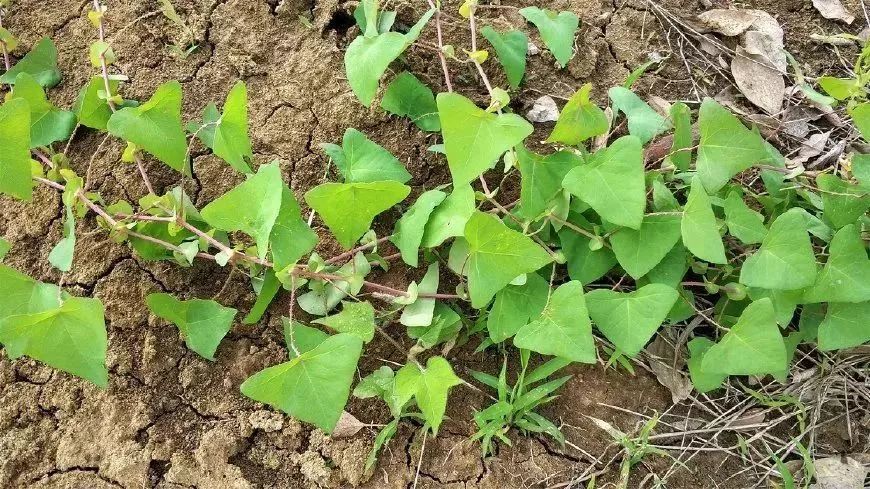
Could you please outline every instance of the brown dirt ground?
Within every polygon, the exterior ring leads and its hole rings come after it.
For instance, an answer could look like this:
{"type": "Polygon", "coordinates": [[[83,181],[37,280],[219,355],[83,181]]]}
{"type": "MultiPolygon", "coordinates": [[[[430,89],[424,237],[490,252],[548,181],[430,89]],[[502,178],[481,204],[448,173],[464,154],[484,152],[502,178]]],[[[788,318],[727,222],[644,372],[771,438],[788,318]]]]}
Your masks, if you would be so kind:
{"type": "MultiPolygon", "coordinates": [[[[154,290],[212,299],[245,311],[255,299],[245,279],[205,262],[188,269],[144,261],[95,230],[92,218],[79,223],[74,270],[62,278],[44,258],[61,234],[59,195],[42,186],[30,205],[0,198],[0,234],[14,245],[6,263],[44,281],[62,281],[75,294],[93,295],[105,302],[109,336],[110,385],[106,391],[26,359],[12,362],[0,353],[0,487],[86,488],[159,488],[338,487],[408,487],[413,481],[422,443],[418,429],[406,424],[386,450],[373,477],[365,480],[361,469],[375,433],[364,431],[351,439],[335,440],[241,397],[238,386],[247,376],[286,357],[278,319],[288,306],[288,296],[279,297],[259,325],[236,325],[220,346],[215,363],[206,361],[185,349],[174,327],[148,314],[143,298],[154,290]]],[[[111,41],[119,58],[117,68],[131,79],[123,88],[127,98],[145,99],[162,82],[178,78],[185,86],[184,118],[195,118],[209,101],[219,100],[239,77],[248,83],[253,143],[258,164],[277,158],[297,196],[322,181],[326,161],[316,145],[339,140],[347,126],[363,130],[409,165],[416,193],[449,180],[444,162],[425,150],[437,140],[407,122],[359,105],[343,78],[343,48],[356,32],[348,13],[352,7],[337,2],[210,0],[182,0],[173,2],[201,39],[201,48],[184,61],[170,55],[167,49],[179,32],[160,15],[140,20],[111,41]],[[298,17],[310,18],[314,27],[306,27],[298,17]]],[[[542,93],[568,97],[581,83],[592,82],[602,97],[605,88],[617,84],[652,51],[669,51],[663,31],[643,0],[553,0],[546,7],[577,12],[582,21],[577,54],[565,70],[557,72],[547,51],[530,58],[524,89],[514,102],[520,110],[542,93]]],[[[474,431],[469,415],[486,404],[485,396],[459,387],[452,396],[442,434],[426,442],[419,487],[536,487],[566,482],[589,466],[589,457],[572,448],[562,449],[546,439],[514,437],[514,447],[503,447],[497,457],[481,460],[477,446],[466,440],[474,431]]],[[[571,367],[574,377],[544,414],[563,421],[568,440],[592,454],[601,454],[611,441],[583,415],[596,416],[630,432],[641,419],[599,404],[604,403],[647,414],[668,408],[671,395],[642,369],[635,377],[598,367],[571,367]]],[[[26,47],[47,34],[58,44],[64,80],[49,96],[61,106],[69,106],[90,75],[86,51],[95,34],[86,17],[89,1],[16,1],[6,22],[26,47]]],[[[134,167],[117,162],[122,146],[90,131],[80,131],[70,149],[72,164],[108,202],[137,199],[146,193],[134,167]]],[[[846,26],[821,19],[808,0],[759,0],[738,3],[774,13],[785,29],[787,45],[814,75],[834,69],[840,63],[807,37],[811,32],[837,33],[846,26]]],[[[759,481],[735,479],[723,485],[720,480],[740,467],[739,462],[713,454],[699,457],[669,480],[669,488],[746,487],[759,481]]],[[[198,150],[193,153],[196,178],[185,185],[201,206],[239,183],[241,177],[215,158],[198,150]]],[[[671,99],[690,97],[691,84],[677,52],[658,73],[643,77],[638,88],[671,99]]],[[[158,9],[156,0],[109,2],[108,36],[138,17],[158,9]]],[[[415,46],[403,61],[430,86],[441,87],[441,73],[432,52],[415,46]]],[[[402,355],[378,340],[369,347],[360,368],[366,374],[384,359],[401,360],[402,355]]],[[[497,352],[472,356],[468,347],[450,353],[467,366],[492,371],[501,363],[497,352]]],[[[485,95],[470,68],[451,64],[459,90],[482,101],[485,95]]],[[[385,422],[388,413],[375,403],[353,400],[347,409],[364,422],[385,422]]],[[[480,9],[480,24],[523,26],[514,9],[480,9]]],[[[177,176],[152,160],[146,166],[159,192],[177,185],[177,176]]],[[[444,19],[450,44],[467,45],[467,32],[455,15],[444,19]]],[[[686,18],[704,8],[697,0],[668,0],[659,3],[686,18]]],[[[419,16],[424,2],[391,4],[406,25],[419,16]]],[[[670,461],[652,458],[637,469],[633,488],[651,471],[667,470],[670,461]]],[[[382,278],[396,286],[405,286],[412,278],[399,269],[382,278]]],[[[498,66],[487,64],[495,83],[502,82],[498,66]]],[[[602,482],[613,481],[617,467],[611,467],[602,482]]],[[[444,9],[455,12],[459,2],[449,1],[444,9]]],[[[394,215],[381,220],[386,231],[394,215]]],[[[526,6],[516,0],[506,0],[505,5],[526,6]]],[[[716,80],[703,88],[713,94],[716,80]]],[[[860,31],[860,19],[847,31],[860,31]]],[[[846,4],[859,14],[856,0],[846,4]]],[[[435,36],[430,26],[423,36],[435,36]]]]}

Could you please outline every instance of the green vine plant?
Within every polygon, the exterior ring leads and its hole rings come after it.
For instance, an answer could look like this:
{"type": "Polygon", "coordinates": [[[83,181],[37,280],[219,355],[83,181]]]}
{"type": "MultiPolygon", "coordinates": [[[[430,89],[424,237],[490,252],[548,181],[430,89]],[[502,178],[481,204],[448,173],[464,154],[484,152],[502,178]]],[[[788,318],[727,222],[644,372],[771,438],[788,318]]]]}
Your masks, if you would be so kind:
{"type": "MultiPolygon", "coordinates": [[[[493,453],[498,442],[510,444],[509,430],[543,434],[564,442],[558,426],[534,411],[554,398],[568,377],[556,374],[571,363],[603,363],[597,342],[611,359],[636,357],[661,328],[679,328],[688,353],[688,372],[698,392],[714,391],[732,376],[786,376],[796,348],[845,349],[870,342],[870,260],[867,253],[870,199],[870,155],[852,153],[844,166],[816,171],[793,171],[779,151],[715,100],[706,99],[695,108],[678,102],[662,115],[625,86],[609,89],[609,111],[592,102],[592,86],[582,85],[564,106],[547,140],[530,150],[533,126],[511,109],[510,98],[523,83],[529,31],[481,29],[505,75],[508,87],[493,86],[483,68],[491,54],[477,42],[476,0],[466,0],[458,13],[469,21],[471,45],[459,50],[443,43],[440,5],[429,1],[430,8],[407,32],[394,31],[395,12],[380,11],[375,0],[363,0],[354,15],[362,31],[345,50],[347,82],[361,103],[370,108],[380,92],[380,108],[440,137],[431,161],[446,160],[453,181],[411,196],[411,175],[397,158],[357,129],[347,128],[341,143],[322,146],[340,177],[304,193],[305,213],[276,162],[255,165],[249,135],[246,85],[240,81],[230,89],[222,106],[207,105],[200,120],[182,123],[182,85],[172,80],[158,87],[147,101],[123,97],[124,75],[112,73],[116,55],[103,32],[106,7],[95,1],[89,16],[97,35],[89,54],[95,72],[70,111],[53,105],[45,91],[61,82],[55,45],[45,37],[13,65],[11,53],[20,47],[12,33],[0,27],[5,69],[0,81],[8,90],[0,110],[0,193],[28,202],[38,184],[62,193],[64,234],[47,258],[63,274],[72,270],[77,222],[90,217],[117,242],[127,242],[141,259],[173,262],[183,268],[203,259],[247,273],[258,298],[241,322],[257,323],[279,291],[291,294],[283,325],[289,358],[250,377],[241,386],[241,393],[331,433],[340,421],[349,396],[382,399],[394,419],[379,432],[368,468],[403,420],[414,419],[435,436],[443,422],[450,389],[465,384],[447,358],[453,346],[475,340],[479,350],[519,350],[520,374],[472,372],[473,379],[494,391],[494,404],[474,414],[483,454],[493,453]],[[127,143],[120,160],[136,166],[148,193],[135,202],[108,202],[74,171],[64,150],[78,131],[97,131],[127,143]],[[197,141],[248,179],[202,208],[195,207],[180,185],[159,196],[153,189],[143,161],[150,156],[174,170],[182,184],[191,174],[190,152],[197,141]],[[398,73],[381,89],[386,72],[432,23],[446,91],[436,94],[411,72],[398,73]],[[398,370],[383,365],[354,385],[360,357],[377,332],[408,356],[398,370]],[[477,72],[491,99],[485,109],[461,93],[451,78],[448,60],[477,72]],[[426,272],[405,290],[368,280],[376,270],[400,265],[426,272]],[[390,235],[376,236],[373,221],[391,208],[403,212],[390,235]],[[384,326],[398,321],[415,343],[409,352],[385,333],[384,326]],[[332,258],[318,255],[314,247],[332,238],[345,250],[332,258]],[[320,236],[310,227],[316,218],[333,236],[320,236]],[[314,319],[305,323],[293,315],[296,305],[314,319]],[[504,198],[519,179],[519,198],[504,198]],[[663,141],[672,141],[660,155],[652,149],[663,141]],[[399,253],[382,256],[388,241],[399,253]]],[[[0,342],[10,359],[26,356],[104,387],[108,384],[105,312],[99,299],[70,295],[60,284],[42,283],[0,264],[0,342]]],[[[239,312],[212,301],[151,294],[146,301],[151,313],[176,325],[188,348],[210,361],[239,312]]],[[[559,68],[569,63],[578,16],[529,7],[519,11],[534,26],[559,68]]],[[[870,105],[860,97],[847,108],[865,140],[870,140],[870,105]]],[[[0,240],[0,258],[11,244],[0,240]]],[[[855,91],[833,97],[855,99],[855,91]]]]}

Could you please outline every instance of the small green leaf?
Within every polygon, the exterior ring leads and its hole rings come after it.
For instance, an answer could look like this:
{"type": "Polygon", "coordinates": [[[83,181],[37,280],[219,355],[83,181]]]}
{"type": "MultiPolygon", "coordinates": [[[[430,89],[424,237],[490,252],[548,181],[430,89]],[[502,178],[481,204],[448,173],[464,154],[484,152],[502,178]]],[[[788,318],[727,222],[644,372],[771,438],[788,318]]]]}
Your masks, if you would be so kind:
{"type": "Polygon", "coordinates": [[[374,309],[369,302],[342,302],[343,306],[341,311],[334,315],[317,319],[312,322],[324,325],[339,333],[346,333],[354,335],[358,337],[367,343],[373,339],[375,327],[374,309]]]}
{"type": "Polygon", "coordinates": [[[284,363],[265,369],[248,378],[241,386],[241,392],[253,400],[271,405],[303,421],[314,424],[328,434],[333,431],[341,415],[350,393],[350,387],[354,379],[358,360],[362,350],[362,340],[352,334],[337,334],[326,339],[316,347],[284,363]]]}
{"type": "Polygon", "coordinates": [[[542,39],[558,62],[561,68],[565,67],[572,57],[573,51],[574,38],[579,25],[579,17],[572,12],[564,11],[557,13],[553,11],[536,7],[526,7],[519,10],[520,14],[538,28],[542,39]]]}
{"type": "Polygon", "coordinates": [[[767,229],[763,226],[764,219],[761,214],[749,208],[737,190],[731,190],[724,202],[725,221],[728,227],[729,233],[737,238],[745,244],[750,244],[761,243],[767,233],[767,229]]]}
{"type": "Polygon", "coordinates": [[[286,184],[282,184],[282,193],[281,204],[270,235],[269,243],[275,268],[278,272],[293,264],[306,254],[313,250],[319,239],[317,235],[302,217],[299,205],[292,191],[286,184]]]}
{"type": "Polygon", "coordinates": [[[277,163],[270,163],[259,168],[257,173],[206,206],[201,213],[204,220],[214,228],[228,232],[241,231],[254,238],[261,258],[266,255],[271,234],[282,205],[284,184],[277,163]]]}
{"type": "Polygon", "coordinates": [[[42,86],[48,88],[53,87],[59,83],[61,79],[61,73],[58,67],[57,60],[58,53],[54,44],[50,38],[46,37],[41,39],[37,45],[26,55],[0,77],[0,83],[15,85],[20,74],[25,73],[30,75],[42,86]]]}
{"type": "Polygon", "coordinates": [[[705,393],[717,389],[727,379],[727,375],[707,371],[703,369],[703,360],[704,356],[715,343],[706,337],[696,337],[687,344],[689,351],[689,356],[687,363],[692,383],[697,391],[701,393],[705,393]]]}
{"type": "Polygon", "coordinates": [[[70,297],[56,308],[37,312],[6,316],[0,323],[0,341],[4,346],[9,357],[13,359],[26,355],[53,367],[85,379],[103,388],[108,384],[108,371],[106,367],[107,337],[103,305],[98,299],[70,297]]]}
{"type": "Polygon", "coordinates": [[[72,203],[64,207],[63,237],[50,252],[48,257],[49,261],[54,267],[63,272],[67,272],[71,270],[76,241],[75,230],[75,217],[72,203]]]}
{"type": "Polygon", "coordinates": [[[708,98],[703,101],[700,109],[698,122],[700,133],[700,140],[696,164],[698,175],[708,192],[716,192],[726,184],[730,178],[757,163],[769,159],[769,154],[761,137],[757,131],[749,130],[728,110],[712,99],[708,98]]]}
{"type": "Polygon", "coordinates": [[[564,226],[558,233],[562,251],[567,261],[568,273],[572,280],[576,280],[586,285],[598,280],[617,264],[617,260],[612,250],[605,247],[595,250],[590,249],[591,239],[564,226]]]}
{"type": "Polygon", "coordinates": [[[818,175],[816,182],[821,191],[821,196],[824,208],[824,216],[836,230],[847,225],[856,223],[860,217],[865,215],[870,206],[870,192],[860,186],[848,183],[833,175],[827,174],[818,175]]]}
{"type": "Polygon", "coordinates": [[[108,132],[122,139],[135,144],[172,168],[184,174],[190,174],[189,163],[187,157],[187,145],[186,138],[181,122],[182,87],[176,80],[160,85],[150,99],[137,107],[126,107],[119,110],[112,115],[107,124],[108,132]]]}
{"type": "Polygon", "coordinates": [[[550,208],[553,200],[562,190],[562,182],[566,174],[573,168],[578,166],[583,161],[580,157],[568,151],[561,151],[545,156],[531,152],[522,145],[518,145],[516,149],[518,165],[521,175],[521,187],[519,216],[529,219],[534,219],[550,208]]]}
{"type": "Polygon", "coordinates": [[[681,231],[681,218],[677,215],[652,215],[644,217],[640,229],[636,230],[625,228],[618,229],[610,238],[614,253],[619,263],[628,274],[636,279],[645,275],[663,260],[680,239],[681,231]]]}
{"type": "Polygon", "coordinates": [[[387,150],[369,139],[362,132],[349,127],[345,132],[343,138],[343,158],[333,159],[344,177],[346,183],[376,182],[390,180],[394,180],[404,184],[412,177],[399,160],[387,150]]]}
{"type": "Polygon", "coordinates": [[[381,107],[388,112],[395,115],[409,117],[422,131],[437,132],[441,130],[440,121],[434,95],[431,89],[422,83],[419,79],[409,72],[405,71],[399,74],[387,87],[381,102],[381,107]]]}
{"type": "Polygon", "coordinates": [[[528,47],[528,37],[524,32],[517,30],[511,30],[503,33],[499,33],[489,26],[485,26],[481,29],[481,33],[493,47],[504,70],[509,84],[514,89],[518,88],[524,75],[526,68],[526,58],[528,47]]]}
{"type": "Polygon", "coordinates": [[[418,266],[419,248],[424,236],[425,229],[435,208],[445,200],[448,195],[439,190],[432,190],[422,193],[417,200],[396,223],[394,234],[391,240],[400,251],[403,261],[414,268],[418,266]]]}
{"type": "Polygon", "coordinates": [[[30,140],[30,111],[27,102],[19,99],[10,101],[0,105],[0,192],[22,200],[31,200],[33,183],[31,177],[30,140]]]}
{"type": "Polygon", "coordinates": [[[432,429],[433,433],[437,433],[445,413],[448,394],[451,387],[461,384],[462,380],[456,376],[447,360],[436,356],[428,359],[424,370],[416,363],[410,363],[401,368],[395,375],[395,388],[396,394],[403,404],[413,396],[427,423],[432,429]]]}
{"type": "Polygon", "coordinates": [[[489,336],[494,343],[499,343],[515,335],[519,330],[533,319],[537,319],[541,314],[546,304],[550,288],[546,280],[536,273],[529,273],[525,283],[521,285],[508,285],[496,294],[495,299],[487,317],[487,328],[489,336]]]}
{"type": "Polygon", "coordinates": [[[487,170],[491,168],[501,155],[511,148],[519,144],[534,131],[532,125],[520,116],[515,114],[492,114],[478,107],[470,100],[456,93],[438,93],[437,102],[448,163],[454,184],[458,186],[472,181],[487,170]]]}
{"type": "Polygon", "coordinates": [[[701,365],[702,370],[714,374],[741,375],[752,375],[773,374],[781,371],[787,366],[787,356],[784,342],[776,321],[774,308],[770,300],[765,298],[751,303],[743,312],[735,325],[722,338],[717,344],[709,348],[704,356],[701,365]]]}
{"type": "Polygon", "coordinates": [[[654,335],[666,318],[669,312],[678,299],[678,294],[675,289],[666,285],[653,283],[642,287],[630,293],[621,293],[606,289],[597,289],[586,293],[586,303],[590,317],[600,331],[624,354],[631,357],[636,356],[654,335]]]}
{"type": "Polygon", "coordinates": [[[691,109],[684,103],[680,102],[675,104],[671,107],[670,114],[674,130],[673,140],[671,148],[671,153],[668,158],[675,168],[681,171],[687,171],[690,166],[692,158],[693,134],[692,136],[691,109]]]}
{"type": "Polygon", "coordinates": [[[114,64],[117,58],[111,46],[104,41],[99,41],[99,40],[92,43],[89,50],[89,59],[93,67],[100,68],[104,61],[107,66],[114,64]]]}
{"type": "Polygon", "coordinates": [[[724,249],[724,245],[720,236],[715,216],[713,212],[710,199],[697,175],[692,180],[691,186],[687,202],[685,206],[681,222],[681,235],[685,247],[697,257],[708,262],[722,264],[727,264],[724,249]]]}
{"type": "MultiPolygon", "coordinates": [[[[405,307],[402,312],[399,322],[404,325],[410,327],[424,327],[432,324],[436,301],[432,298],[418,297],[415,301],[405,307]]],[[[440,274],[438,263],[437,262],[430,264],[426,272],[418,287],[418,293],[436,293],[438,289],[440,274]]]]}
{"type": "Polygon", "coordinates": [[[790,290],[806,288],[815,282],[817,270],[815,258],[809,236],[806,230],[806,221],[797,208],[793,208],[777,218],[772,224],[758,251],[745,261],[741,269],[740,282],[747,286],[768,289],[790,290]]]}
{"type": "Polygon", "coordinates": [[[859,303],[832,303],[828,305],[828,309],[824,319],[818,327],[818,345],[821,350],[828,351],[848,348],[861,345],[870,341],[870,323],[867,319],[870,315],[870,301],[859,303]]]}
{"type": "Polygon", "coordinates": [[[33,77],[27,73],[23,73],[16,78],[16,83],[11,93],[11,99],[23,99],[28,103],[30,110],[30,144],[31,148],[49,145],[54,142],[65,140],[69,138],[76,124],[76,117],[72,112],[59,109],[49,102],[43,89],[33,77]]]}
{"type": "MultiPolygon", "coordinates": [[[[849,114],[865,141],[870,141],[870,103],[865,102],[856,105],[849,109],[849,114]]],[[[856,88],[860,90],[861,86],[856,88]]]]}
{"type": "MultiPolygon", "coordinates": [[[[73,110],[80,124],[91,128],[103,131],[107,130],[107,123],[112,114],[111,109],[106,100],[99,96],[100,92],[105,92],[105,84],[104,79],[100,76],[93,76],[89,82],[81,91],[73,108],[73,110]]],[[[110,88],[113,94],[117,93],[119,82],[115,80],[110,80],[110,88]]]]}
{"type": "Polygon", "coordinates": [[[276,276],[275,272],[270,269],[265,272],[256,302],[243,320],[243,324],[255,324],[260,320],[268,307],[281,288],[281,283],[276,276]]]}
{"type": "Polygon", "coordinates": [[[530,238],[507,227],[494,216],[478,211],[472,215],[465,227],[465,235],[469,248],[469,254],[467,263],[468,277],[468,287],[473,308],[483,308],[496,293],[522,274],[534,272],[552,261],[550,255],[530,238]]]}
{"type": "Polygon", "coordinates": [[[603,219],[615,224],[639,230],[643,219],[646,202],[646,197],[642,148],[640,140],[634,136],[625,136],[617,140],[609,146],[586,158],[586,162],[568,172],[563,181],[564,188],[591,206],[603,219]]]}
{"type": "Polygon", "coordinates": [[[570,281],[558,287],[549,298],[541,316],[536,320],[522,327],[514,338],[514,345],[519,348],[527,349],[539,353],[568,359],[574,361],[594,364],[597,360],[596,350],[592,334],[592,329],[581,283],[577,281],[570,281]]]}
{"type": "Polygon", "coordinates": [[[547,142],[556,142],[568,145],[577,145],[590,138],[606,133],[609,129],[610,123],[605,113],[594,103],[590,101],[591,84],[587,83],[580,88],[568,101],[561,112],[553,130],[547,139],[547,142]]]}
{"type": "Polygon", "coordinates": [[[615,115],[619,112],[624,113],[628,121],[628,129],[630,134],[639,138],[642,144],[646,144],[658,135],[670,128],[670,123],[630,90],[623,87],[613,87],[608,91],[615,115]]]}
{"type": "Polygon", "coordinates": [[[335,236],[343,248],[350,249],[354,244],[371,226],[373,219],[379,214],[405,199],[410,192],[410,188],[396,181],[383,181],[366,183],[327,183],[319,185],[305,194],[305,199],[309,206],[316,211],[335,236]]]}
{"type": "Polygon", "coordinates": [[[203,126],[195,128],[194,132],[198,131],[198,136],[205,146],[213,150],[216,155],[225,161],[238,171],[244,173],[252,173],[249,163],[254,160],[250,139],[248,135],[247,89],[243,81],[238,81],[228,93],[223,109],[223,114],[216,114],[216,108],[211,115],[208,109],[204,115],[203,126]]]}
{"type": "Polygon", "coordinates": [[[823,76],[818,79],[819,86],[829,95],[838,100],[842,101],[850,98],[861,89],[859,82],[853,78],[843,79],[845,78],[837,78],[829,76],[823,76]]]}
{"type": "Polygon", "coordinates": [[[828,260],[818,275],[815,283],[804,295],[804,302],[808,303],[825,302],[848,302],[852,303],[870,301],[870,259],[857,227],[853,225],[847,225],[837,232],[830,243],[828,260]]]}
{"type": "Polygon", "coordinates": [[[214,355],[221,341],[231,328],[237,309],[225,307],[212,300],[195,299],[184,301],[179,300],[168,294],[154,293],[147,296],[146,303],[153,314],[176,325],[179,329],[187,346],[202,357],[214,361],[214,355]]]}
{"type": "Polygon", "coordinates": [[[449,238],[463,235],[465,226],[475,209],[475,197],[473,188],[469,185],[455,186],[453,191],[433,210],[426,224],[421,247],[432,248],[440,245],[449,238]]]}

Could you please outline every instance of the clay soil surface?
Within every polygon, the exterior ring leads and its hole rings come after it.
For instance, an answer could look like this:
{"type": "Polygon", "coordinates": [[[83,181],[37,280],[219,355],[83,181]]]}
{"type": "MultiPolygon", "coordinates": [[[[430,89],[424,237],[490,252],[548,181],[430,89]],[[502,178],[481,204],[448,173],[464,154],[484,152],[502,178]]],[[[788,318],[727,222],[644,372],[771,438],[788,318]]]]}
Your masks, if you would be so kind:
{"type": "MultiPolygon", "coordinates": [[[[419,427],[406,423],[384,452],[374,474],[365,477],[362,468],[376,432],[366,429],[351,438],[333,440],[289,417],[250,401],[239,394],[240,383],[254,372],[287,358],[279,320],[289,306],[289,297],[280,294],[258,325],[235,324],[211,363],[186,350],[175,327],[148,314],[144,296],[159,290],[189,297],[211,298],[246,312],[256,299],[245,277],[201,261],[188,270],[162,262],[146,262],[97,231],[92,217],[81,221],[73,271],[62,277],[45,259],[61,235],[61,201],[56,191],[40,186],[31,205],[0,197],[0,234],[14,245],[6,263],[43,281],[62,282],[75,294],[99,297],[105,304],[109,337],[110,386],[104,390],[26,359],[13,362],[0,353],[0,487],[89,488],[410,487],[414,482],[423,441],[419,427]]],[[[158,85],[173,78],[184,84],[184,120],[193,120],[210,101],[219,101],[238,78],[249,88],[252,136],[257,164],[277,159],[297,196],[323,181],[327,160],[317,144],[339,141],[346,127],[356,127],[393,152],[412,171],[415,193],[450,181],[445,162],[425,149],[438,140],[408,122],[359,105],[344,78],[343,49],[358,32],[351,17],[354,2],[295,0],[177,0],[173,2],[199,38],[199,48],[184,60],[168,51],[181,32],[161,15],[144,16],[159,9],[157,1],[108,1],[107,31],[119,59],[116,68],[130,78],[122,89],[127,98],[146,100],[158,85]]],[[[601,366],[575,366],[561,396],[542,413],[561,422],[570,445],[563,448],[545,438],[512,436],[514,444],[483,460],[477,444],[467,441],[475,428],[470,415],[489,401],[481,393],[461,386],[454,391],[441,433],[426,440],[417,487],[488,488],[541,487],[567,484],[606,454],[596,467],[600,488],[617,479],[618,466],[605,464],[617,451],[608,435],[585,417],[594,416],[630,433],[648,416],[671,408],[671,393],[642,367],[634,375],[601,366]]],[[[671,56],[657,73],[643,76],[636,88],[672,100],[696,98],[690,76],[669,31],[641,0],[545,0],[544,8],[574,11],[582,20],[575,55],[566,69],[557,71],[547,50],[529,58],[528,78],[513,104],[523,114],[542,93],[566,98],[584,82],[593,82],[599,98],[654,53],[671,56]]],[[[86,17],[90,1],[22,0],[14,2],[4,22],[21,40],[20,54],[44,35],[57,43],[64,81],[49,93],[54,103],[68,108],[91,74],[86,53],[96,33],[86,17]]],[[[71,164],[108,203],[122,199],[134,202],[147,193],[134,167],[118,161],[123,146],[91,131],[80,130],[70,148],[71,164]]],[[[821,18],[808,0],[761,0],[740,2],[740,7],[764,9],[777,17],[785,31],[787,46],[813,76],[839,68],[830,50],[808,40],[809,33],[858,32],[864,25],[860,17],[851,27],[821,18]]],[[[705,451],[668,475],[667,488],[748,487],[760,482],[749,474],[724,481],[743,467],[740,460],[705,451]]],[[[200,207],[242,181],[230,167],[198,148],[193,153],[194,178],[184,184],[200,207]]],[[[401,63],[436,90],[442,89],[440,66],[430,50],[413,46],[401,63]]],[[[456,364],[493,372],[502,360],[496,352],[472,355],[473,344],[449,352],[456,364]]],[[[360,364],[364,375],[386,360],[401,361],[404,354],[376,339],[360,364]]],[[[480,25],[525,27],[521,17],[511,8],[481,8],[480,25]]],[[[655,455],[636,467],[630,487],[649,486],[648,474],[665,474],[673,461],[655,455]]],[[[486,95],[472,70],[454,63],[454,77],[459,91],[483,103],[486,95]]],[[[351,401],[347,410],[366,423],[385,423],[389,413],[375,402],[351,401]]],[[[178,185],[177,175],[149,159],[146,167],[159,193],[178,185]]],[[[398,11],[398,24],[409,25],[425,10],[425,2],[389,2],[387,7],[398,11]]],[[[699,0],[665,0],[658,4],[687,19],[706,8],[699,0]]],[[[447,42],[460,46],[468,44],[468,33],[457,15],[446,18],[447,42]]],[[[377,279],[402,288],[415,278],[396,268],[377,279]]],[[[713,74],[699,88],[711,96],[722,82],[713,74]]],[[[397,215],[388,213],[380,221],[379,232],[388,231],[397,215]]],[[[552,125],[540,124],[531,140],[543,140],[552,125]]],[[[495,83],[504,84],[498,65],[487,63],[495,83]]],[[[394,337],[403,337],[401,326],[387,327],[394,337]]],[[[422,37],[433,43],[434,30],[430,25],[422,37]]],[[[326,242],[321,252],[334,255],[336,247],[326,242]]],[[[444,9],[455,13],[459,3],[449,0],[444,9]]],[[[844,2],[856,14],[861,12],[858,2],[844,2]]],[[[727,0],[713,0],[713,6],[727,7],[727,0]]],[[[515,0],[505,0],[505,5],[526,6],[515,0]]]]}

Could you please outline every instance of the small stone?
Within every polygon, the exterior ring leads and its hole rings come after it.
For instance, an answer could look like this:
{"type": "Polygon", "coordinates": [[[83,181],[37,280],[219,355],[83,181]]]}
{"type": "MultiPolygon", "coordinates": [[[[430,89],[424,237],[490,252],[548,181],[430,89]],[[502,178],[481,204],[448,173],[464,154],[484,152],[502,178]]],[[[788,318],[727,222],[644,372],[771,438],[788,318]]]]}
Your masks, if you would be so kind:
{"type": "Polygon", "coordinates": [[[541,123],[557,121],[559,116],[559,110],[553,98],[545,95],[537,99],[534,103],[532,108],[528,112],[526,117],[529,121],[541,123]]]}
{"type": "Polygon", "coordinates": [[[273,432],[283,429],[284,417],[279,413],[267,410],[259,410],[254,412],[249,416],[248,420],[254,429],[260,429],[266,432],[273,432]]]}
{"type": "Polygon", "coordinates": [[[528,43],[527,50],[528,54],[534,56],[534,55],[538,55],[540,53],[540,49],[533,43],[529,41],[528,43]]]}

